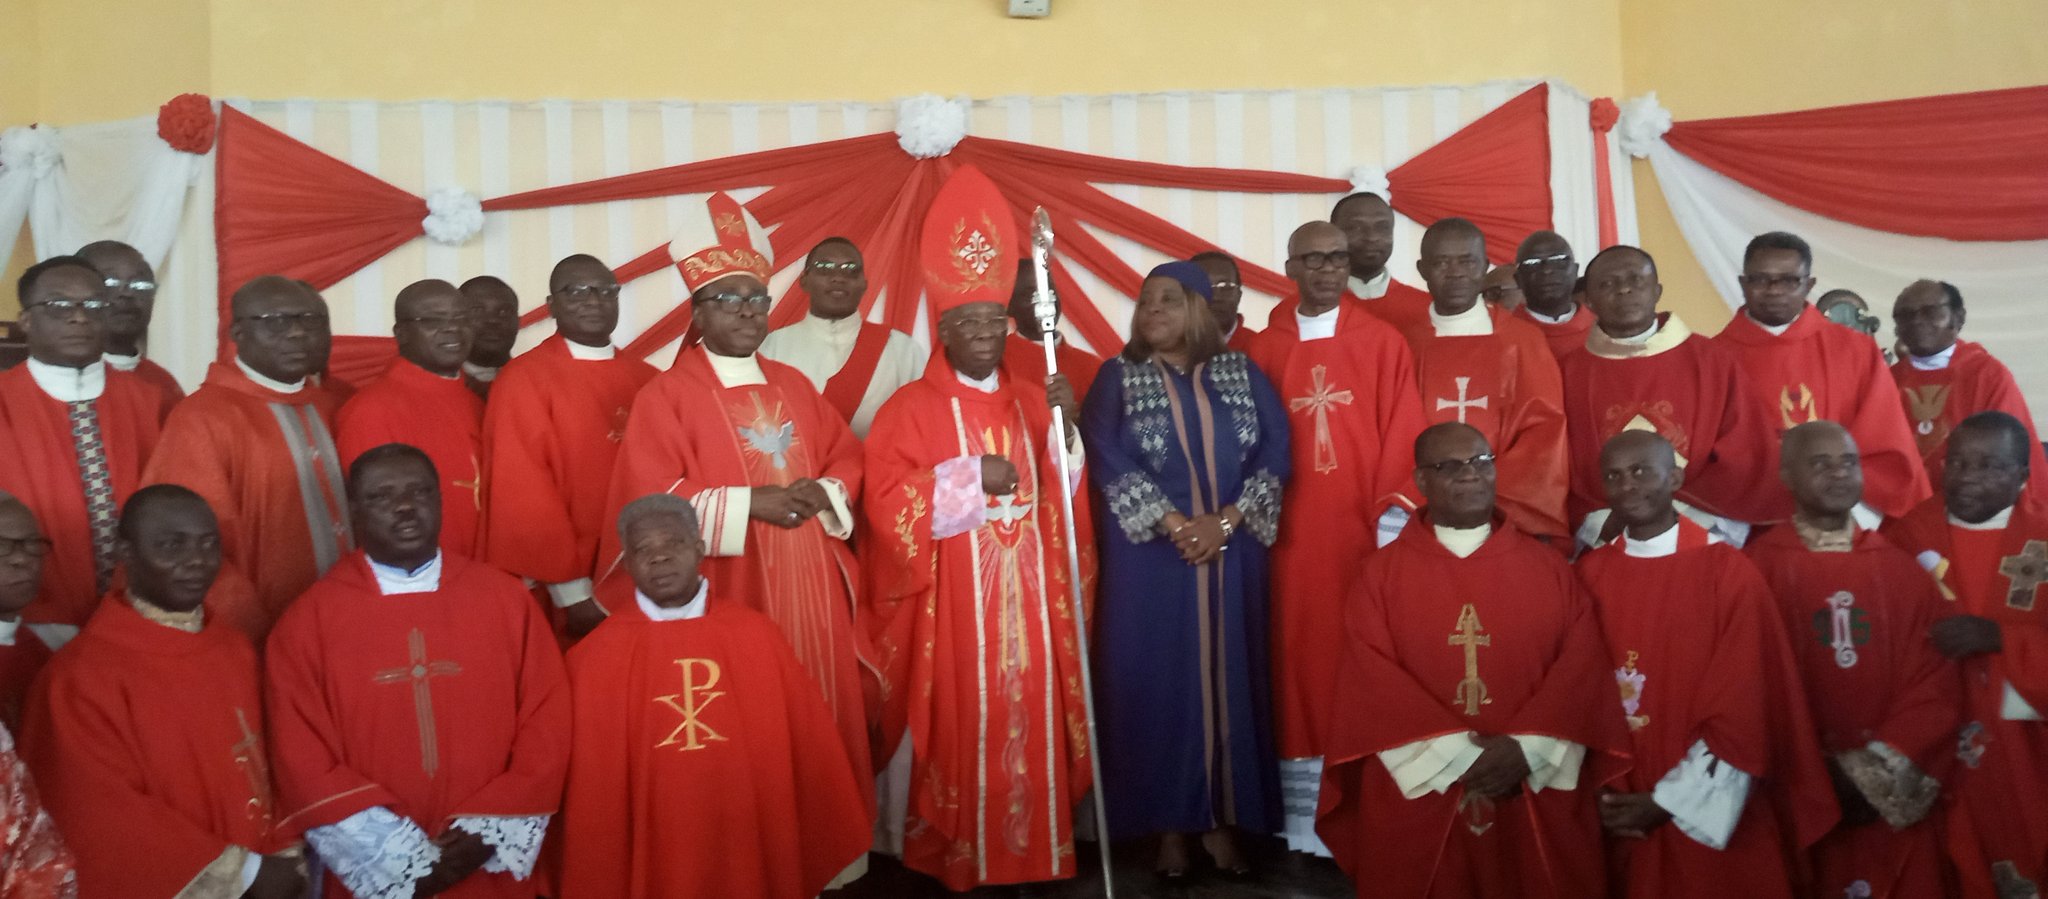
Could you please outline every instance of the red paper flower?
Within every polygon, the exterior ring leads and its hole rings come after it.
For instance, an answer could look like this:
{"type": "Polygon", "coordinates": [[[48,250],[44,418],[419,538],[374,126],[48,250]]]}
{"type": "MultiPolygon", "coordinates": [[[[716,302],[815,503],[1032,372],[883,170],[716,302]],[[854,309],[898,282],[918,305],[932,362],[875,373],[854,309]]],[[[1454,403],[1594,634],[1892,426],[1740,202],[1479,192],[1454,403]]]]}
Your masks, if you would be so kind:
{"type": "Polygon", "coordinates": [[[1589,125],[1595,133],[1604,133],[1611,131],[1619,120],[1620,114],[1618,106],[1611,98],[1601,97],[1590,102],[1589,125]]]}
{"type": "Polygon", "coordinates": [[[176,96],[160,107],[158,122],[159,136],[173,149],[201,156],[210,151],[215,143],[217,119],[208,96],[196,93],[187,93],[176,96]]]}

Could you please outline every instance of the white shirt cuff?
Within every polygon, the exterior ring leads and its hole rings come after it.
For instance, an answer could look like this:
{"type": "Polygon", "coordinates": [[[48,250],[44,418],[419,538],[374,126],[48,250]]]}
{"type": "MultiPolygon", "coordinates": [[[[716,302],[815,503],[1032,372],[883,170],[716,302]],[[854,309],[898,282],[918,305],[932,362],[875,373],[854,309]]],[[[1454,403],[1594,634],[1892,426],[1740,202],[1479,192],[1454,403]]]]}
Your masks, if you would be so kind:
{"type": "Polygon", "coordinates": [[[356,813],[334,824],[310,828],[305,834],[308,845],[356,899],[412,899],[415,881],[428,874],[441,857],[441,851],[418,825],[378,805],[356,813]]]}
{"type": "Polygon", "coordinates": [[[1696,740],[1684,758],[1660,779],[1652,793],[1653,801],[1672,815],[1672,823],[1690,838],[1715,850],[1725,850],[1740,819],[1752,782],[1752,776],[1714,757],[1704,740],[1696,740]]]}
{"type": "Polygon", "coordinates": [[[1049,429],[1047,446],[1049,450],[1064,445],[1069,476],[1068,493],[1073,493],[1083,481],[1083,467],[1085,463],[1085,452],[1077,422],[1068,422],[1075,427],[1067,439],[1062,441],[1057,431],[1049,429]]]}
{"type": "Polygon", "coordinates": [[[1414,799],[1433,792],[1441,793],[1457,782],[1480,756],[1483,750],[1471,740],[1471,732],[1458,732],[1405,744],[1377,753],[1405,798],[1414,799]]]}
{"type": "Polygon", "coordinates": [[[1884,515],[1860,500],[1849,513],[1859,527],[1865,530],[1877,530],[1884,521],[1884,515]]]}
{"type": "Polygon", "coordinates": [[[1577,788],[1579,772],[1585,755],[1585,748],[1582,744],[1549,736],[1530,734],[1512,734],[1522,750],[1530,770],[1526,783],[1532,792],[1539,792],[1545,789],[1570,790],[1577,788]]]}
{"type": "Polygon", "coordinates": [[[547,584],[546,589],[555,608],[565,609],[594,598],[594,579],[585,577],[565,582],[547,584]]]}
{"type": "Polygon", "coordinates": [[[845,485],[840,479],[827,477],[817,480],[828,497],[829,507],[817,516],[827,535],[837,540],[846,540],[852,536],[854,519],[850,509],[850,503],[845,485]]]}
{"type": "Polygon", "coordinates": [[[455,818],[450,827],[475,834],[494,850],[493,856],[481,868],[490,873],[509,873],[517,880],[524,880],[532,874],[550,818],[549,814],[532,816],[466,816],[455,818]]]}
{"type": "Polygon", "coordinates": [[[1382,548],[1393,542],[1405,528],[1413,516],[1408,509],[1398,505],[1394,505],[1387,508],[1378,519],[1376,533],[1376,547],[1382,548]]]}
{"type": "Polygon", "coordinates": [[[2043,715],[2014,688],[2008,681],[2004,686],[2000,712],[2002,720],[2017,721],[2043,721],[2043,715]]]}
{"type": "Polygon", "coordinates": [[[245,893],[255,881],[260,871],[265,857],[253,852],[246,852],[243,862],[239,882],[241,892],[245,893]]]}
{"type": "Polygon", "coordinates": [[[702,523],[708,555],[714,557],[728,557],[741,555],[745,547],[751,508],[751,488],[743,486],[709,488],[690,498],[702,523]]]}

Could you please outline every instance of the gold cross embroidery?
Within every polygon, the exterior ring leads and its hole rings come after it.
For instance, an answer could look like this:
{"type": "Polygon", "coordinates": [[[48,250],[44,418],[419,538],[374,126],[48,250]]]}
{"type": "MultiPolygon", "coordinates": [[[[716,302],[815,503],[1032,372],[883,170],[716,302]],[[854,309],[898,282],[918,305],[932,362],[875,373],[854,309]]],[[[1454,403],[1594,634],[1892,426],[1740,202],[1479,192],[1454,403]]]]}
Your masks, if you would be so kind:
{"type": "Polygon", "coordinates": [[[1478,648],[1491,645],[1490,635],[1480,634],[1483,629],[1473,605],[1468,603],[1463,606],[1454,631],[1448,638],[1449,645],[1462,647],[1464,655],[1464,676],[1456,686],[1453,703],[1462,703],[1464,712],[1467,716],[1479,714],[1480,706],[1492,703],[1487,688],[1478,673],[1478,648]]]}
{"type": "Polygon", "coordinates": [[[707,742],[723,742],[728,740],[700,719],[702,714],[712,701],[724,695],[724,691],[713,691],[720,678],[720,667],[715,661],[697,658],[675,659],[681,671],[683,690],[678,693],[655,697],[654,702],[666,706],[682,716],[682,720],[655,749],[681,744],[677,751],[684,752],[706,748],[707,742]],[[701,683],[693,671],[703,671],[701,683]]]}
{"type": "Polygon", "coordinates": [[[471,455],[472,471],[472,478],[467,481],[456,480],[451,482],[452,486],[468,489],[472,494],[473,505],[479,512],[481,508],[481,477],[480,466],[477,456],[473,451],[471,455]]]}
{"type": "Polygon", "coordinates": [[[1351,405],[1354,400],[1353,390],[1334,390],[1326,380],[1327,366],[1318,364],[1311,368],[1311,390],[1306,396],[1291,398],[1289,402],[1290,411],[1312,410],[1315,418],[1314,439],[1314,466],[1318,473],[1334,472],[1339,466],[1329,425],[1328,416],[1334,405],[1351,405]]]}
{"type": "Polygon", "coordinates": [[[250,798],[245,804],[246,812],[252,820],[261,821],[267,828],[272,822],[271,776],[261,738],[250,726],[243,708],[234,707],[234,714],[243,739],[230,747],[236,765],[244,774],[250,790],[250,798]]]}
{"type": "Polygon", "coordinates": [[[408,636],[408,662],[406,666],[375,672],[372,682],[379,685],[398,684],[411,684],[420,741],[422,769],[429,778],[436,776],[438,769],[438,743],[430,682],[431,678],[458,675],[463,669],[454,661],[429,661],[422,631],[414,627],[408,636]]]}
{"type": "Polygon", "coordinates": [[[1998,572],[2009,579],[2009,589],[2006,599],[2006,606],[2021,611],[2030,611],[2034,608],[2037,589],[2042,582],[2048,582],[2048,543],[2040,540],[2029,540],[2024,545],[2021,552],[2001,559],[1998,572]]]}

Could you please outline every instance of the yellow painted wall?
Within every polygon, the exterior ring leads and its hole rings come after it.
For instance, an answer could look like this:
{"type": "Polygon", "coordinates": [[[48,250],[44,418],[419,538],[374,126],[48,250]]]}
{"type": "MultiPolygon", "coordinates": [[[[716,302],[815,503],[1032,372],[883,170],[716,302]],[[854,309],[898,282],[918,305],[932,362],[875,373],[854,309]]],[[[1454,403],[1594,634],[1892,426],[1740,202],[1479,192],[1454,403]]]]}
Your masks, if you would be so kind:
{"type": "MultiPolygon", "coordinates": [[[[2048,3],[2035,0],[1629,0],[1621,5],[1621,35],[1627,95],[1653,90],[1677,120],[1768,113],[1917,96],[2048,83],[2048,3]]],[[[1714,333],[1731,314],[1686,246],[1645,160],[1634,162],[1634,172],[1643,243],[1659,260],[1667,301],[1697,329],[1714,333]]],[[[1867,297],[1887,319],[1890,297],[1867,297]]]]}

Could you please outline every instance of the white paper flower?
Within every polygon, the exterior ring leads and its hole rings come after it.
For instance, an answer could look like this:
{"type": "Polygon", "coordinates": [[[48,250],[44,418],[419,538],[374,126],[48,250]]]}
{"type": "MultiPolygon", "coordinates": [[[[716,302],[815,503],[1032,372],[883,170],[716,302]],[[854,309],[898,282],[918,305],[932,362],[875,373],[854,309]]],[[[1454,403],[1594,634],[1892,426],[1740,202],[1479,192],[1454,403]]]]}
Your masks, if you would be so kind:
{"type": "Polygon", "coordinates": [[[1351,173],[1352,189],[1353,193],[1372,193],[1384,198],[1388,195],[1390,184],[1386,170],[1374,166],[1362,165],[1354,168],[1351,173]]]}
{"type": "Polygon", "coordinates": [[[1654,91],[1626,101],[1623,105],[1616,131],[1621,149],[1632,157],[1646,158],[1655,146],[1673,126],[1672,114],[1659,103],[1654,91]]]}
{"type": "Polygon", "coordinates": [[[29,172],[32,178],[41,179],[50,173],[61,161],[61,144],[55,129],[33,125],[9,128],[0,133],[0,166],[10,170],[29,172]]]}
{"type": "Polygon", "coordinates": [[[897,109],[898,120],[896,130],[899,146],[911,156],[922,159],[934,158],[948,154],[967,134],[968,108],[964,99],[947,99],[930,93],[898,100],[897,109]]]}
{"type": "Polygon", "coordinates": [[[485,222],[480,199],[475,195],[461,188],[445,187],[436,190],[429,194],[426,200],[429,211],[422,224],[426,236],[438,243],[454,246],[463,244],[480,232],[485,222]]]}

